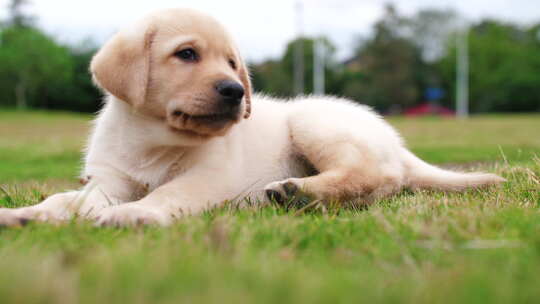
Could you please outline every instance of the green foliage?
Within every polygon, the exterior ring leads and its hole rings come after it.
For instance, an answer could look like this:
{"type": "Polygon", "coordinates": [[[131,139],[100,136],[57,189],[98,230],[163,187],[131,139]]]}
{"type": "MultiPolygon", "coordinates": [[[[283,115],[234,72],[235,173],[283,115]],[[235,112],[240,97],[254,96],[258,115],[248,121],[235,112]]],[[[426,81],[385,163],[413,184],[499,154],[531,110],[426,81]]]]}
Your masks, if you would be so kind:
{"type": "Polygon", "coordinates": [[[310,38],[306,37],[293,40],[288,43],[284,54],[280,60],[269,60],[253,67],[252,71],[254,86],[257,91],[280,96],[289,97],[294,95],[294,82],[293,78],[294,72],[294,61],[295,47],[298,43],[302,44],[304,68],[304,94],[313,94],[314,46],[316,39],[323,42],[325,50],[325,59],[326,64],[325,69],[327,92],[331,94],[340,94],[341,72],[336,64],[335,53],[335,46],[325,37],[310,38]]]}
{"type": "Polygon", "coordinates": [[[417,76],[424,67],[421,57],[420,49],[410,40],[401,33],[406,23],[404,19],[399,16],[392,6],[388,6],[386,14],[375,26],[375,32],[373,38],[363,42],[359,47],[355,58],[364,77],[355,81],[350,81],[344,88],[344,95],[349,96],[373,106],[377,109],[384,112],[392,111],[394,106],[402,109],[415,104],[419,101],[422,89],[417,76]]]}
{"type": "Polygon", "coordinates": [[[29,0],[12,0],[8,7],[9,14],[4,22],[0,22],[0,106],[5,107],[63,109],[79,111],[96,111],[99,106],[99,92],[92,84],[88,70],[88,65],[95,50],[93,46],[73,47],[67,47],[56,42],[53,38],[34,26],[35,17],[27,15],[23,9],[25,5],[31,4],[29,0]]]}
{"type": "Polygon", "coordinates": [[[281,61],[277,60],[269,60],[265,62],[257,65],[252,65],[251,71],[254,90],[268,94],[285,97],[294,95],[293,82],[292,74],[286,71],[281,61]]]}
{"type": "Polygon", "coordinates": [[[17,101],[19,107],[43,107],[53,87],[62,87],[68,84],[72,77],[73,62],[68,49],[58,45],[51,39],[37,29],[26,27],[10,27],[3,30],[2,35],[2,46],[0,50],[0,84],[4,95],[0,97],[2,102],[17,101]]]}
{"type": "Polygon", "coordinates": [[[47,35],[38,29],[31,27],[20,27],[12,26],[3,29],[1,33],[0,64],[0,106],[16,106],[20,108],[30,107],[35,108],[64,109],[83,111],[95,111],[99,104],[99,92],[93,87],[88,70],[88,64],[93,53],[93,49],[74,50],[60,45],[47,35]]]}
{"type": "MultiPolygon", "coordinates": [[[[470,64],[470,103],[472,112],[483,112],[536,111],[540,110],[540,58],[540,40],[534,26],[529,29],[517,27],[516,25],[503,23],[493,20],[489,20],[478,23],[472,27],[469,34],[470,64]]],[[[449,92],[455,92],[455,74],[456,52],[455,39],[451,39],[448,46],[449,50],[448,55],[440,60],[439,68],[449,92]]]]}
{"type": "Polygon", "coordinates": [[[73,61],[73,77],[70,83],[64,86],[55,88],[55,94],[50,99],[48,108],[84,112],[96,112],[100,108],[102,95],[92,81],[89,69],[90,61],[97,50],[93,43],[89,41],[89,45],[78,47],[80,48],[70,48],[70,55],[73,61]]]}

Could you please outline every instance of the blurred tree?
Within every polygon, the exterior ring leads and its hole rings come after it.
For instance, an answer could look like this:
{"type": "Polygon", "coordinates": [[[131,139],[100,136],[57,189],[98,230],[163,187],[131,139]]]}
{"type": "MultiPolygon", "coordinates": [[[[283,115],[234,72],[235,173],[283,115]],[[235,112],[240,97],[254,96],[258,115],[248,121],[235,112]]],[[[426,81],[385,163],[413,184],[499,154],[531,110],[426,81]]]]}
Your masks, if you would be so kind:
{"type": "Polygon", "coordinates": [[[253,85],[256,91],[277,96],[286,97],[294,95],[292,75],[286,71],[281,61],[277,60],[268,60],[258,64],[253,64],[251,70],[253,85]]]}
{"type": "Polygon", "coordinates": [[[34,22],[34,17],[27,15],[24,11],[24,7],[29,5],[31,2],[28,0],[11,0],[8,6],[8,16],[7,25],[15,27],[31,27],[34,22]]]}
{"type": "Polygon", "coordinates": [[[15,105],[19,108],[34,107],[54,109],[63,109],[79,111],[96,111],[99,106],[100,93],[93,85],[88,70],[89,63],[96,50],[95,44],[88,40],[80,46],[69,48],[59,44],[46,34],[34,26],[34,17],[25,14],[24,8],[31,1],[23,0],[12,0],[8,6],[9,14],[6,20],[1,23],[0,32],[0,105],[9,106],[15,105]]]}
{"type": "MultiPolygon", "coordinates": [[[[418,47],[421,53],[422,65],[418,67],[416,74],[418,87],[423,97],[422,101],[426,100],[426,91],[430,88],[443,88],[443,80],[437,66],[437,61],[447,54],[447,42],[456,30],[463,22],[460,16],[454,10],[424,9],[419,11],[414,15],[406,20],[405,25],[407,29],[406,34],[411,41],[418,47]]],[[[447,94],[443,91],[443,96],[447,94]]]]}
{"type": "Polygon", "coordinates": [[[385,15],[375,24],[374,37],[360,42],[357,49],[355,58],[348,63],[349,74],[348,80],[343,89],[343,94],[349,96],[373,106],[381,112],[398,112],[402,109],[418,102],[421,96],[420,74],[424,66],[422,61],[420,48],[410,39],[407,30],[408,20],[398,14],[393,5],[387,5],[385,15]]]}
{"type": "Polygon", "coordinates": [[[18,108],[25,108],[29,106],[43,107],[48,105],[43,103],[51,92],[50,87],[69,85],[73,75],[73,61],[67,48],[57,45],[55,41],[37,29],[30,27],[20,27],[14,26],[3,29],[2,46],[0,50],[0,79],[3,87],[2,102],[8,102],[14,99],[18,108]]]}
{"type": "Polygon", "coordinates": [[[71,83],[66,86],[56,88],[55,94],[51,94],[51,104],[50,108],[87,112],[96,112],[101,106],[100,100],[102,95],[93,82],[89,70],[89,64],[93,56],[97,51],[96,44],[92,41],[87,41],[80,46],[70,49],[70,54],[74,63],[73,70],[73,77],[71,83]]]}
{"type": "MultiPolygon", "coordinates": [[[[293,72],[294,74],[294,58],[295,44],[300,40],[303,45],[304,59],[304,68],[305,90],[306,94],[313,93],[313,73],[314,67],[313,63],[314,59],[314,38],[301,37],[288,43],[284,54],[280,60],[269,60],[257,65],[253,65],[252,70],[254,86],[256,90],[267,93],[271,93],[275,95],[288,97],[294,95],[293,72]]],[[[326,91],[331,94],[338,94],[341,81],[339,68],[337,68],[335,57],[335,47],[327,38],[319,37],[322,40],[326,50],[325,55],[326,91]]]]}
{"type": "Polygon", "coordinates": [[[333,88],[332,83],[336,75],[335,58],[334,59],[336,48],[326,37],[319,37],[311,38],[303,37],[289,42],[282,60],[283,67],[286,73],[292,76],[294,72],[294,57],[295,45],[299,39],[303,45],[304,57],[304,78],[305,82],[304,86],[306,94],[314,93],[313,81],[314,65],[314,47],[316,39],[322,41],[325,49],[325,73],[327,84],[327,92],[331,93],[332,90],[328,90],[328,88],[333,88]]]}
{"type": "Polygon", "coordinates": [[[413,16],[405,21],[405,28],[408,28],[407,35],[421,50],[423,60],[428,63],[434,62],[444,56],[446,49],[446,43],[448,39],[456,30],[460,23],[460,16],[453,10],[425,9],[419,11],[413,16]]]}
{"type": "MultiPolygon", "coordinates": [[[[505,111],[540,111],[540,45],[536,28],[524,29],[515,25],[492,20],[485,20],[473,26],[470,31],[469,38],[470,76],[470,107],[472,112],[505,111]]],[[[456,46],[455,39],[450,39],[448,45],[448,55],[441,59],[438,65],[449,92],[455,92],[455,82],[456,46]]],[[[448,103],[455,97],[451,95],[448,103]]]]}

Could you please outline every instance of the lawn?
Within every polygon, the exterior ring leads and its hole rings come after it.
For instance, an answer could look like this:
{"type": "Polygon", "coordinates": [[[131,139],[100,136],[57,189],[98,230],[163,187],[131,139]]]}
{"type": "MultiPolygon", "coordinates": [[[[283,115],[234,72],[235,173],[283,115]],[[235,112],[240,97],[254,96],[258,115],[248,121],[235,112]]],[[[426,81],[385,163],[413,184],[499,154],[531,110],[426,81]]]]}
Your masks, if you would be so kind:
{"type": "MultiPolygon", "coordinates": [[[[390,303],[530,303],[540,301],[540,138],[540,115],[515,115],[511,116],[479,116],[466,121],[430,118],[418,120],[395,118],[390,120],[402,133],[412,150],[426,160],[450,167],[491,171],[502,175],[509,180],[502,187],[459,194],[432,192],[411,193],[407,192],[376,204],[365,210],[336,210],[288,211],[269,205],[242,210],[224,207],[197,217],[184,218],[170,228],[111,229],[95,228],[89,223],[74,222],[60,226],[33,223],[25,227],[0,229],[0,303],[321,303],[381,302],[390,303]]],[[[0,206],[15,206],[33,204],[54,192],[76,187],[81,150],[90,124],[90,116],[62,113],[31,112],[26,113],[3,110],[0,115],[0,206]]]]}

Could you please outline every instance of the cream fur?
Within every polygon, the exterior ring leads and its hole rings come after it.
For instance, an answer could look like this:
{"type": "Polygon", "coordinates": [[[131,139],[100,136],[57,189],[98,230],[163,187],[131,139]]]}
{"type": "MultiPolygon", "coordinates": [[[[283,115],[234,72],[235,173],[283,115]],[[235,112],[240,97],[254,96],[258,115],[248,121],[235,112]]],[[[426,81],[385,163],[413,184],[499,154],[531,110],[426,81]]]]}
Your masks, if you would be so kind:
{"type": "MultiPolygon", "coordinates": [[[[233,71],[223,63],[220,51],[227,48],[224,56],[238,56],[235,48],[222,29],[199,31],[211,18],[189,10],[168,10],[153,15],[138,26],[157,28],[150,49],[134,51],[137,56],[135,65],[114,69],[120,57],[113,55],[122,48],[126,35],[120,34],[97,55],[92,68],[97,83],[109,93],[105,106],[97,118],[87,148],[83,176],[90,181],[83,189],[52,196],[39,205],[18,209],[0,209],[0,224],[15,225],[25,220],[56,221],[70,219],[74,214],[94,220],[100,225],[170,224],[175,219],[189,214],[194,215],[230,200],[240,200],[248,196],[253,202],[265,200],[265,194],[287,198],[299,191],[304,191],[320,199],[351,199],[366,203],[395,193],[405,187],[414,189],[429,188],[444,190],[460,190],[498,183],[504,180],[496,175],[482,173],[470,174],[451,172],[434,167],[420,160],[407,150],[397,132],[369,108],[347,100],[330,97],[299,97],[287,102],[259,95],[252,96],[252,113],[250,119],[236,119],[219,129],[170,121],[168,114],[172,106],[192,114],[195,109],[203,109],[205,105],[194,104],[193,94],[206,91],[207,100],[213,100],[210,87],[192,79],[194,75],[219,75],[240,81],[249,92],[249,81],[243,69],[233,71]],[[198,36],[207,45],[205,53],[212,62],[195,71],[196,65],[178,65],[173,71],[167,58],[167,47],[160,45],[172,39],[184,39],[186,34],[198,36]],[[123,70],[149,72],[150,85],[143,74],[137,74],[136,87],[117,77],[128,77],[123,70]],[[175,17],[192,20],[193,28],[174,29],[175,17]],[[173,72],[178,82],[165,81],[173,72]],[[161,27],[167,27],[167,36],[159,31],[161,27]],[[170,16],[167,20],[155,17],[170,16]],[[317,173],[310,172],[313,166],[317,173]]],[[[131,30],[129,43],[145,44],[145,38],[131,30]]],[[[248,114],[247,99],[243,108],[248,114]]]]}

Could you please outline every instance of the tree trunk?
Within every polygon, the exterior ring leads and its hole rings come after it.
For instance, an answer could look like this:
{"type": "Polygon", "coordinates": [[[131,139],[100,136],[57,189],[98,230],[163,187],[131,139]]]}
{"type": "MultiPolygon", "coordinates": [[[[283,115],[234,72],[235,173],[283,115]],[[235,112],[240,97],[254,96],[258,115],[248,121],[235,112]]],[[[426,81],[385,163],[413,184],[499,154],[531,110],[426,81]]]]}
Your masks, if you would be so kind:
{"type": "Polygon", "coordinates": [[[26,86],[24,80],[19,80],[15,87],[16,103],[18,109],[26,109],[27,107],[26,90],[26,86]]]}

